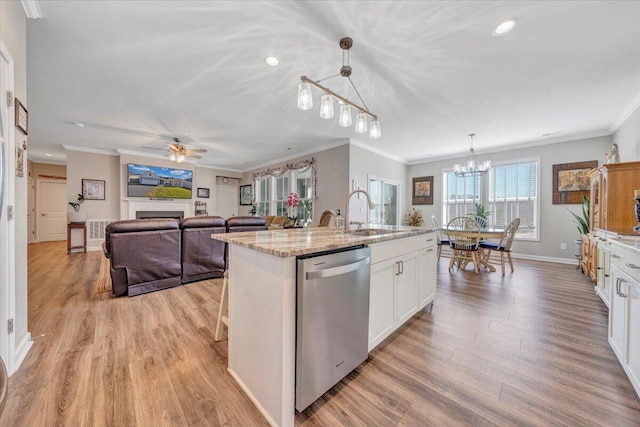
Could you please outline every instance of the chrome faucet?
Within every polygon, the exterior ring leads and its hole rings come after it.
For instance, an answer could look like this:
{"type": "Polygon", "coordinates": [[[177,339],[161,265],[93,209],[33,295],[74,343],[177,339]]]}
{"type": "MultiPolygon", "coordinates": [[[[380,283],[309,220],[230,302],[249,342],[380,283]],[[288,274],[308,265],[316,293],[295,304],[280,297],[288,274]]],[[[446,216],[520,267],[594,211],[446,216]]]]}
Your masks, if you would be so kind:
{"type": "MultiPolygon", "coordinates": [[[[350,193],[347,197],[345,207],[345,218],[344,216],[345,224],[345,229],[348,231],[350,223],[349,218],[349,203],[352,196],[357,193],[362,193],[366,196],[368,203],[369,209],[375,209],[375,204],[371,200],[370,196],[366,190],[360,189],[356,189],[350,193]]],[[[360,229],[361,225],[357,228],[360,229]]]]}

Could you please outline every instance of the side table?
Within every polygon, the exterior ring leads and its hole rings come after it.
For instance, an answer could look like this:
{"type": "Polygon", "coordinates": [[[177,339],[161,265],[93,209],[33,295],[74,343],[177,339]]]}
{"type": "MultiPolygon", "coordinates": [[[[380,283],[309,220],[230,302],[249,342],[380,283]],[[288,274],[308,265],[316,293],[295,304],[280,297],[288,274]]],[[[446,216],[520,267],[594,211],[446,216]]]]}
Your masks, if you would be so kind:
{"type": "Polygon", "coordinates": [[[72,222],[67,224],[67,254],[70,254],[72,249],[83,249],[83,252],[86,253],[87,241],[87,236],[86,223],[80,223],[72,222]],[[78,229],[82,230],[83,236],[83,245],[79,245],[73,246],[71,244],[71,229],[78,229]]]}

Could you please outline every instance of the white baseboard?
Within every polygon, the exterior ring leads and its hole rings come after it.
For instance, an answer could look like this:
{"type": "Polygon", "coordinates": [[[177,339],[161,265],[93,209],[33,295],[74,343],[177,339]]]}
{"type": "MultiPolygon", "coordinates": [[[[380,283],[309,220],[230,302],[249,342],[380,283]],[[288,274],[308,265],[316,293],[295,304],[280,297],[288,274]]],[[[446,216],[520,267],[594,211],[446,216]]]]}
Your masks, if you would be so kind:
{"type": "MultiPolygon", "coordinates": [[[[551,257],[534,255],[524,254],[520,254],[512,252],[512,258],[517,259],[532,260],[546,262],[550,262],[564,264],[573,265],[577,265],[578,261],[574,258],[568,258],[551,257]]],[[[444,250],[440,256],[448,258],[450,257],[450,253],[445,253],[444,250]]],[[[492,258],[492,262],[495,263],[495,258],[492,258]]]]}
{"type": "Polygon", "coordinates": [[[12,366],[12,371],[8,374],[11,375],[17,371],[22,363],[26,357],[33,343],[31,339],[31,334],[27,333],[19,344],[16,348],[15,357],[14,362],[12,366]]]}
{"type": "Polygon", "coordinates": [[[231,368],[227,368],[227,370],[240,387],[245,393],[253,403],[256,407],[266,419],[271,426],[278,427],[278,424],[273,420],[271,416],[266,410],[259,402],[243,382],[235,373],[231,368]]]}

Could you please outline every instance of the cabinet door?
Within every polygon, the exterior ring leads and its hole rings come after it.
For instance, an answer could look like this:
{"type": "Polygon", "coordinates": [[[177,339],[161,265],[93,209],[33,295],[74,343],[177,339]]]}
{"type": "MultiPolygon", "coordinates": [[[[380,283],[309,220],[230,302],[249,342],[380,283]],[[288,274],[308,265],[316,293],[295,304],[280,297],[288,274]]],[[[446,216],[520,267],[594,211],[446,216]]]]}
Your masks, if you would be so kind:
{"type": "Polygon", "coordinates": [[[418,252],[414,252],[397,258],[400,263],[400,273],[397,277],[397,323],[399,326],[418,311],[418,252]]]}
{"type": "Polygon", "coordinates": [[[627,275],[614,265],[611,266],[611,282],[613,288],[611,294],[609,314],[609,321],[608,340],[617,357],[624,366],[625,363],[623,357],[625,349],[626,318],[627,308],[627,302],[628,282],[627,275]]]}
{"type": "Polygon", "coordinates": [[[436,291],[436,275],[437,259],[435,247],[419,250],[419,303],[418,308],[421,309],[425,307],[428,303],[433,301],[436,291]]]}
{"type": "Polygon", "coordinates": [[[396,276],[399,270],[399,266],[395,258],[383,261],[371,265],[369,320],[369,351],[387,337],[396,328],[395,317],[395,284],[396,276]]]}
{"type": "Polygon", "coordinates": [[[640,393],[640,283],[632,278],[627,287],[629,315],[628,313],[627,334],[628,339],[626,355],[627,359],[627,372],[634,387],[636,392],[640,393]]]}

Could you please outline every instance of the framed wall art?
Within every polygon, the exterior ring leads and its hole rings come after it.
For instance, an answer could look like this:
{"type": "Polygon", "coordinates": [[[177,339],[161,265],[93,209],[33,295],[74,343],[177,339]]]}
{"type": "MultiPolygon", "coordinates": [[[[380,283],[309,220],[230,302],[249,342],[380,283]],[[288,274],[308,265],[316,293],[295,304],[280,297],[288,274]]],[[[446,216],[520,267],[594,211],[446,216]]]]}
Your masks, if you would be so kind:
{"type": "Polygon", "coordinates": [[[433,176],[428,176],[426,177],[414,177],[412,184],[412,205],[433,205],[433,176]]]}
{"type": "Polygon", "coordinates": [[[557,164],[553,165],[553,193],[552,204],[581,204],[583,195],[589,197],[590,185],[588,176],[588,172],[593,169],[598,167],[598,160],[588,161],[571,163],[557,164]]]}
{"type": "Polygon", "coordinates": [[[85,200],[105,200],[105,180],[82,179],[82,195],[85,200]]]}
{"type": "Polygon", "coordinates": [[[251,190],[252,186],[250,185],[243,185],[239,187],[240,189],[240,205],[251,205],[252,203],[251,190]]]}
{"type": "Polygon", "coordinates": [[[28,111],[20,101],[18,98],[15,98],[15,125],[24,135],[28,135],[28,111]]]}
{"type": "Polygon", "coordinates": [[[197,188],[197,197],[200,198],[209,198],[210,196],[210,189],[208,188],[197,188]]]}

